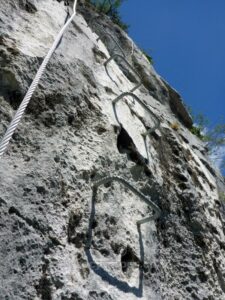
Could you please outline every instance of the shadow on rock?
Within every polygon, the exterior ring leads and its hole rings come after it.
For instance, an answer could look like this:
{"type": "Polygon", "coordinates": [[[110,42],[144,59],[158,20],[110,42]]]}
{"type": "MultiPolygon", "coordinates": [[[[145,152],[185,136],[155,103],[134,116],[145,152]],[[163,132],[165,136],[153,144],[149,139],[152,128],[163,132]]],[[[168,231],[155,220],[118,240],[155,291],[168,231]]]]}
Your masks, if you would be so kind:
{"type": "Polygon", "coordinates": [[[119,290],[125,293],[131,293],[135,295],[136,297],[141,298],[143,295],[143,280],[144,272],[143,274],[144,258],[144,249],[142,237],[141,229],[138,225],[139,242],[140,248],[139,275],[139,283],[138,287],[135,287],[131,286],[126,282],[110,274],[104,267],[99,264],[96,263],[93,257],[91,252],[92,234],[93,223],[95,218],[95,202],[97,194],[97,189],[93,189],[92,203],[91,212],[89,220],[89,225],[87,235],[87,241],[85,249],[85,253],[87,257],[87,259],[91,269],[99,276],[105,281],[109,283],[110,285],[114,286],[119,290]]]}

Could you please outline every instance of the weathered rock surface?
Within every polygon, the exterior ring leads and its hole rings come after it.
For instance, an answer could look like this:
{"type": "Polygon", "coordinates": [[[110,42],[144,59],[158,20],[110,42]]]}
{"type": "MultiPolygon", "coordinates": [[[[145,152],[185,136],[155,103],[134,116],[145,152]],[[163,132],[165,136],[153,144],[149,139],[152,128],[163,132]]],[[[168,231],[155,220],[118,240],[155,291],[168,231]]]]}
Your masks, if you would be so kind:
{"type": "MultiPolygon", "coordinates": [[[[87,24],[96,14],[87,6],[79,5],[78,13],[53,56],[6,154],[0,162],[0,299],[74,300],[173,299],[225,300],[225,217],[223,205],[219,198],[219,190],[225,189],[223,179],[209,163],[204,145],[186,129],[192,123],[178,95],[157,74],[139,49],[135,46],[131,57],[132,44],[130,38],[105,16],[98,18],[99,25],[87,24]],[[161,128],[144,140],[142,136],[146,129],[154,125],[154,119],[137,103],[133,103],[129,96],[118,102],[114,112],[112,102],[120,94],[131,90],[137,82],[136,76],[120,61],[111,61],[105,69],[104,64],[115,46],[111,38],[102,37],[103,29],[115,38],[125,53],[128,60],[139,73],[143,84],[135,93],[161,121],[161,128]],[[112,174],[124,177],[162,209],[162,216],[156,221],[144,224],[138,229],[135,222],[151,213],[145,203],[121,184],[114,183],[101,186],[95,194],[92,189],[93,181],[112,174]],[[180,125],[176,131],[170,127],[175,123],[180,125]]],[[[51,0],[28,1],[8,0],[0,3],[0,134],[3,135],[43,58],[63,24],[67,15],[64,3],[51,0]]]]}

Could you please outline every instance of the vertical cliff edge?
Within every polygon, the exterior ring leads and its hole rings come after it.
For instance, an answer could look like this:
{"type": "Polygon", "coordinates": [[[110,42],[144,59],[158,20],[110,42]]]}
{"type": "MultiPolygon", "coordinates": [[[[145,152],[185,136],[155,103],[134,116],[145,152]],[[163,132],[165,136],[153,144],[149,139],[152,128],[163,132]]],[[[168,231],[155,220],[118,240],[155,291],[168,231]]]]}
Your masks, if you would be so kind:
{"type": "MultiPolygon", "coordinates": [[[[127,35],[104,14],[99,14],[83,1],[78,1],[78,12],[51,59],[16,133],[0,163],[0,300],[18,300],[22,299],[39,300],[95,300],[172,299],[225,300],[225,208],[220,196],[225,190],[224,179],[209,161],[205,145],[189,131],[192,121],[178,93],[156,73],[142,52],[127,35]],[[93,183],[107,176],[118,176],[126,180],[138,191],[153,202],[161,211],[160,217],[137,227],[137,221],[153,214],[152,210],[141,198],[122,182],[114,181],[99,186],[97,190],[93,188],[93,183]],[[115,103],[115,99],[124,93],[131,91],[140,84],[133,93],[136,98],[127,93],[115,103]],[[160,120],[160,126],[145,136],[146,131],[154,127],[160,120]],[[105,62],[113,55],[112,61],[105,62]]],[[[0,3],[0,137],[2,137],[55,37],[69,16],[63,1],[45,0],[8,0],[0,3]]]]}

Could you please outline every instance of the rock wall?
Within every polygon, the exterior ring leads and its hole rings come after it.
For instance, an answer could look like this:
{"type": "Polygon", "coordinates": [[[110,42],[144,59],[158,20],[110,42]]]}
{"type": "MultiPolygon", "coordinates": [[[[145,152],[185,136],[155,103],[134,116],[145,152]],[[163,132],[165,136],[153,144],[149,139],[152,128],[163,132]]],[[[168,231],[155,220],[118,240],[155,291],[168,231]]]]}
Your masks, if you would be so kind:
{"type": "MultiPolygon", "coordinates": [[[[132,40],[104,14],[90,22],[98,14],[89,6],[79,1],[78,13],[53,56],[5,155],[0,161],[0,280],[1,284],[0,299],[72,300],[175,299],[225,300],[225,222],[223,205],[219,198],[219,190],[225,189],[222,176],[209,164],[206,147],[187,129],[193,124],[179,95],[159,76],[135,44],[132,55],[132,40]],[[118,182],[100,186],[97,191],[92,188],[93,183],[103,177],[113,175],[123,177],[159,207],[162,212],[160,218],[137,227],[136,221],[153,213],[150,208],[125,186],[118,182]],[[142,85],[134,92],[154,115],[129,96],[125,97],[113,107],[112,101],[122,93],[131,91],[139,81],[136,74],[120,59],[111,60],[106,67],[104,62],[114,53],[121,54],[113,39],[118,43],[132,67],[139,73],[142,85]],[[153,127],[158,118],[161,122],[161,127],[143,138],[145,131],[153,127]]],[[[45,0],[33,1],[8,0],[0,3],[0,133],[2,137],[40,64],[67,16],[67,10],[62,1],[45,0]]]]}

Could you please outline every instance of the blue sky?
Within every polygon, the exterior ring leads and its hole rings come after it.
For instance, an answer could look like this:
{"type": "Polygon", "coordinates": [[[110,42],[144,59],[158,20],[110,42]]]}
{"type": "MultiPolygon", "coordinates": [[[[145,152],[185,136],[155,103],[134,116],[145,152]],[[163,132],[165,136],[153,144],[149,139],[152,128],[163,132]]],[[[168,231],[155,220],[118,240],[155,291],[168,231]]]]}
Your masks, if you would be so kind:
{"type": "Polygon", "coordinates": [[[190,105],[195,113],[203,113],[211,122],[214,126],[225,114],[225,9],[225,0],[130,0],[126,0],[122,6],[121,11],[122,18],[126,23],[130,25],[129,34],[140,47],[148,51],[153,58],[156,71],[164,78],[179,92],[187,105],[190,105]]]}

